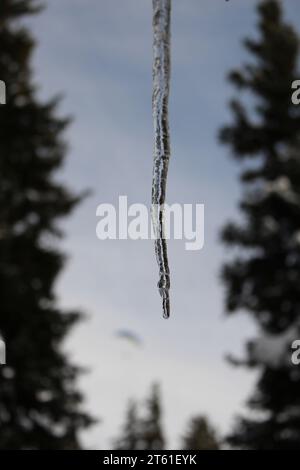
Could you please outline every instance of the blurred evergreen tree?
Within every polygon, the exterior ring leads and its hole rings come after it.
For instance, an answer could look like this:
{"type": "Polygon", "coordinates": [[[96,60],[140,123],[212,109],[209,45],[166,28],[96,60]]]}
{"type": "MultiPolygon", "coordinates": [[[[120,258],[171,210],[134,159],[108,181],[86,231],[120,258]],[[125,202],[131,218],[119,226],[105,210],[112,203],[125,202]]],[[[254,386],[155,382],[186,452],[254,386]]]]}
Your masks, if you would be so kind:
{"type": "Polygon", "coordinates": [[[79,319],[79,312],[62,312],[57,305],[54,293],[54,284],[63,265],[64,257],[53,246],[52,241],[61,234],[57,226],[58,219],[70,213],[82,197],[72,195],[65,187],[53,180],[53,173],[62,167],[66,150],[62,135],[68,123],[67,119],[57,118],[56,111],[58,99],[43,104],[37,99],[30,68],[31,56],[35,45],[28,29],[20,24],[20,19],[25,15],[37,12],[39,8],[34,0],[0,0],[0,77],[7,85],[7,104],[0,107],[0,332],[7,344],[7,366],[0,366],[0,449],[34,448],[39,449],[79,449],[78,432],[91,423],[90,417],[81,410],[82,397],[76,388],[75,380],[79,371],[62,351],[62,343],[65,336],[79,319]]]}
{"type": "Polygon", "coordinates": [[[145,417],[140,417],[137,412],[137,406],[135,402],[131,401],[129,405],[122,434],[119,438],[115,440],[114,448],[120,450],[135,450],[139,449],[150,450],[160,450],[164,449],[165,443],[161,422],[161,402],[159,390],[159,386],[154,383],[149,397],[146,403],[145,417]]]}
{"type": "Polygon", "coordinates": [[[149,450],[161,450],[165,448],[165,439],[163,433],[161,421],[162,412],[159,385],[155,383],[152,388],[151,392],[146,404],[146,416],[142,424],[142,431],[141,436],[143,444],[143,448],[149,450]]]}
{"type": "Polygon", "coordinates": [[[123,428],[122,435],[114,443],[114,450],[136,450],[140,449],[140,420],[137,413],[137,405],[135,401],[130,401],[126,415],[125,422],[123,428]]]}
{"type": "Polygon", "coordinates": [[[196,416],[191,419],[186,433],[182,439],[182,444],[181,449],[186,450],[219,450],[219,445],[216,432],[209,422],[207,418],[203,416],[196,416]]]}
{"type": "MultiPolygon", "coordinates": [[[[291,87],[293,80],[297,79],[297,66],[299,43],[298,35],[283,19],[281,3],[274,0],[264,0],[258,4],[259,22],[259,37],[255,40],[246,40],[245,45],[254,61],[231,73],[230,78],[239,91],[249,92],[256,98],[256,105],[252,110],[248,99],[245,105],[240,99],[232,101],[231,106],[234,116],[234,123],[221,131],[221,140],[231,148],[236,159],[246,161],[240,180],[245,184],[245,193],[240,205],[243,216],[242,224],[229,223],[223,232],[223,239],[226,244],[239,249],[236,259],[224,266],[223,277],[227,292],[227,307],[229,312],[247,310],[259,326],[262,335],[273,335],[273,350],[255,356],[255,341],[248,344],[247,365],[259,367],[259,378],[255,392],[249,402],[253,416],[240,418],[235,430],[228,440],[233,446],[252,449],[287,449],[300,448],[300,369],[291,365],[289,345],[285,345],[285,360],[276,361],[276,355],[280,358],[281,339],[291,328],[295,329],[295,340],[299,334],[298,325],[300,318],[300,246],[299,242],[300,228],[300,109],[291,103],[291,87]]],[[[262,342],[266,349],[268,342],[262,342]]]]}

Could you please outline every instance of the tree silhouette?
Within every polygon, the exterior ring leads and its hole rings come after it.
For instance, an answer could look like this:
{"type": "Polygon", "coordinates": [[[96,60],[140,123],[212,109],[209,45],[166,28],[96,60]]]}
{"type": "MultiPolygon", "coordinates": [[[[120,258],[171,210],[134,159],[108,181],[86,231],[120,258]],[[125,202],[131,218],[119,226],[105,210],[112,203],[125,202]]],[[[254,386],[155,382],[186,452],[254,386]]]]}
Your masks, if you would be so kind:
{"type": "Polygon", "coordinates": [[[126,415],[125,422],[123,427],[122,434],[114,443],[114,449],[119,450],[136,450],[140,449],[140,420],[137,413],[137,406],[134,401],[130,401],[126,415]]]}
{"type": "Polygon", "coordinates": [[[182,439],[182,450],[219,450],[219,445],[217,437],[216,432],[209,422],[207,418],[203,416],[196,416],[191,419],[189,423],[188,428],[186,432],[182,439]]]}
{"type": "Polygon", "coordinates": [[[245,190],[240,206],[243,216],[242,224],[228,223],[223,232],[223,239],[227,246],[239,248],[237,257],[223,268],[223,278],[226,286],[227,306],[229,312],[244,310],[249,312],[261,331],[261,338],[249,343],[246,363],[250,366],[258,366],[260,374],[256,389],[249,403],[252,413],[251,417],[240,418],[235,430],[229,438],[231,444],[238,447],[253,449],[276,449],[299,448],[300,436],[300,371],[291,365],[289,336],[297,338],[300,315],[300,247],[299,243],[300,223],[300,109],[292,105],[291,98],[291,84],[297,77],[297,67],[299,40],[294,30],[284,22],[280,2],[273,0],[265,0],[258,5],[259,23],[259,36],[257,40],[247,39],[244,45],[254,60],[242,68],[231,73],[230,79],[240,92],[250,92],[255,99],[255,106],[246,105],[240,98],[232,101],[231,106],[234,117],[233,124],[222,129],[221,140],[231,147],[235,158],[244,162],[241,177],[245,190]]]}
{"type": "Polygon", "coordinates": [[[164,449],[165,444],[165,440],[162,429],[161,418],[162,413],[161,404],[160,392],[158,384],[154,384],[152,388],[151,392],[146,404],[146,416],[142,424],[142,431],[141,436],[143,443],[143,448],[150,450],[160,450],[164,449]]]}
{"type": "Polygon", "coordinates": [[[30,65],[34,42],[28,30],[20,22],[24,15],[35,13],[40,9],[34,0],[0,0],[0,79],[6,83],[7,93],[7,104],[0,106],[0,177],[1,182],[0,205],[0,332],[7,345],[7,367],[0,366],[0,448],[66,449],[79,447],[78,432],[91,423],[90,417],[81,410],[82,397],[75,384],[78,370],[62,351],[63,339],[80,317],[79,313],[61,311],[57,305],[54,292],[54,284],[63,265],[64,257],[54,247],[55,237],[61,235],[56,222],[70,213],[82,197],[71,194],[63,185],[56,183],[52,175],[62,167],[66,151],[63,133],[69,120],[58,118],[56,114],[58,99],[43,104],[38,101],[32,79],[30,65]]]}
{"type": "Polygon", "coordinates": [[[153,384],[149,397],[146,402],[144,417],[138,413],[136,402],[132,401],[129,404],[126,416],[125,423],[123,427],[122,433],[114,442],[114,448],[120,450],[134,450],[138,449],[153,450],[160,450],[164,449],[165,441],[161,423],[161,402],[159,388],[158,384],[153,384]]]}

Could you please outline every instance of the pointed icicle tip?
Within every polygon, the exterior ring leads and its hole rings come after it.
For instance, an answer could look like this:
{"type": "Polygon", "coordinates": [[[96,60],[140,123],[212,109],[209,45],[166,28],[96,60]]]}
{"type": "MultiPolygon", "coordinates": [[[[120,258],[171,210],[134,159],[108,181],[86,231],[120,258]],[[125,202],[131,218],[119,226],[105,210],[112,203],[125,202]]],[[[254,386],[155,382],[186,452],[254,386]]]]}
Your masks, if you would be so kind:
{"type": "Polygon", "coordinates": [[[162,298],[163,308],[163,317],[164,319],[168,319],[170,316],[170,306],[169,291],[166,289],[162,288],[161,287],[160,292],[162,298]]]}

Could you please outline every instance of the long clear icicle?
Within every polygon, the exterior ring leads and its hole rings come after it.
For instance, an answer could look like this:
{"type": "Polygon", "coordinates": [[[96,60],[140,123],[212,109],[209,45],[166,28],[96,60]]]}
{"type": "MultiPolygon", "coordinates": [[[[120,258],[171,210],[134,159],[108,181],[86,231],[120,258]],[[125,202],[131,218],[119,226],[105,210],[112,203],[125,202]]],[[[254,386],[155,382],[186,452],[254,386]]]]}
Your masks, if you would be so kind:
{"type": "Polygon", "coordinates": [[[168,107],[170,72],[170,26],[171,0],[153,0],[153,29],[154,33],[153,50],[153,95],[152,100],[154,127],[154,155],[152,189],[152,220],[155,237],[155,252],[159,270],[159,276],[158,287],[163,303],[163,317],[168,318],[170,314],[170,302],[169,298],[170,278],[164,223],[164,207],[166,191],[168,169],[170,154],[170,142],[168,116],[168,107]]]}

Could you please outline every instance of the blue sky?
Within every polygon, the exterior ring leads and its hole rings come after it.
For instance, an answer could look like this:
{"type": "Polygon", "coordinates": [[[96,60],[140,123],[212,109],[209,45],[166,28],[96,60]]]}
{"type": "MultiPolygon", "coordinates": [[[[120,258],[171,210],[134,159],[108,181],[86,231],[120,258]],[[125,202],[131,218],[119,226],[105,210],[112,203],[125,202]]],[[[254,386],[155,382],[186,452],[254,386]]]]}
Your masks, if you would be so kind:
{"type": "MultiPolygon", "coordinates": [[[[206,413],[222,433],[229,430],[254,384],[255,373],[232,368],[223,359],[228,351],[241,354],[244,341],[255,334],[255,327],[244,314],[228,319],[224,313],[223,290],[218,276],[222,263],[228,256],[219,242],[219,231],[227,219],[235,215],[239,196],[238,165],[229,158],[229,151],[217,143],[217,129],[231,118],[227,106],[233,91],[224,78],[232,67],[239,66],[247,59],[240,42],[243,37],[255,34],[255,0],[173,0],[172,23],[172,75],[170,105],[171,144],[172,148],[167,194],[168,202],[205,203],[205,248],[198,253],[185,251],[183,241],[170,242],[169,252],[172,280],[172,316],[167,322],[161,318],[161,302],[156,288],[157,270],[152,241],[99,241],[96,237],[96,208],[101,202],[117,203],[119,195],[127,195],[129,203],[150,203],[153,141],[151,106],[152,29],[151,25],[152,1],[143,0],[51,0],[42,14],[29,20],[38,44],[34,58],[34,71],[40,97],[44,99],[63,91],[64,99],[59,111],[74,116],[74,121],[66,136],[70,144],[66,167],[57,177],[65,181],[73,190],[92,189],[93,193],[64,225],[66,236],[61,247],[71,255],[57,285],[58,302],[67,307],[80,307],[87,315],[87,321],[77,327],[66,346],[73,359],[89,368],[90,372],[81,378],[80,384],[86,395],[86,405],[102,422],[81,437],[85,445],[92,448],[109,447],[119,429],[129,397],[143,400],[154,380],[161,384],[164,409],[164,421],[169,447],[176,447],[190,416],[199,413],[206,413]],[[132,329],[143,339],[143,348],[134,348],[117,340],[114,332],[121,328],[132,329]]],[[[300,5],[293,0],[285,0],[287,17],[299,19],[300,5]]]]}

